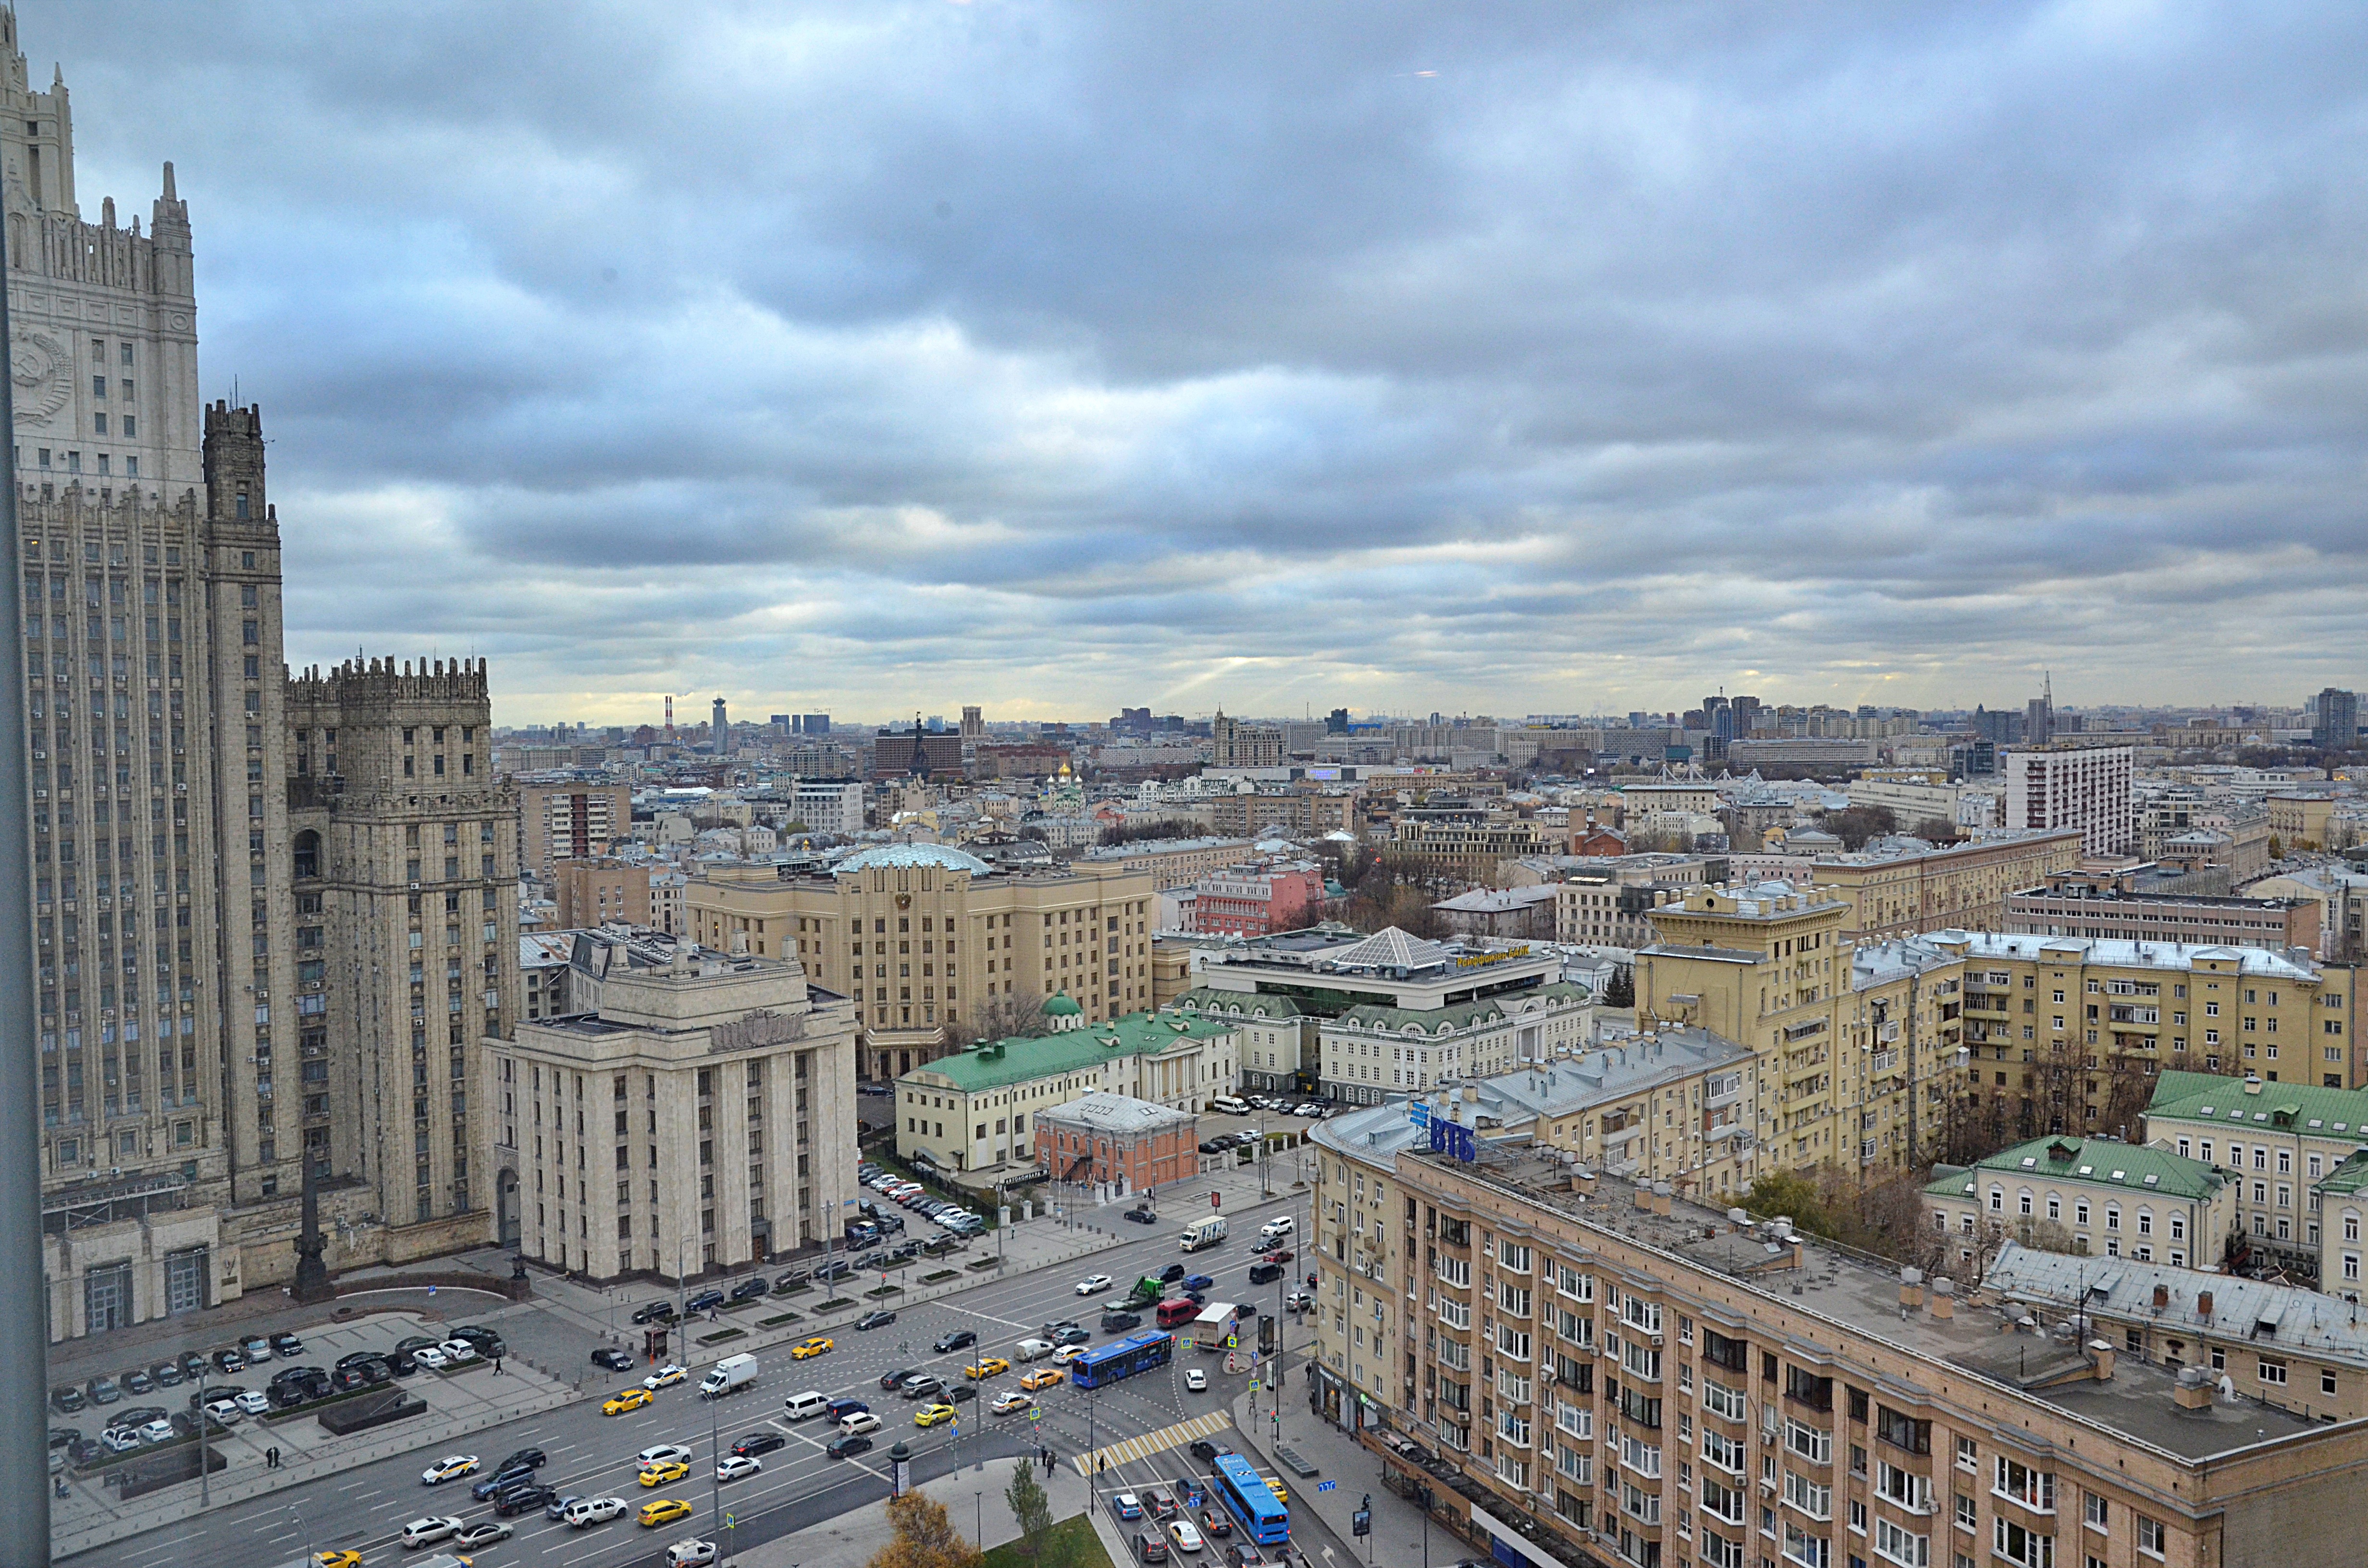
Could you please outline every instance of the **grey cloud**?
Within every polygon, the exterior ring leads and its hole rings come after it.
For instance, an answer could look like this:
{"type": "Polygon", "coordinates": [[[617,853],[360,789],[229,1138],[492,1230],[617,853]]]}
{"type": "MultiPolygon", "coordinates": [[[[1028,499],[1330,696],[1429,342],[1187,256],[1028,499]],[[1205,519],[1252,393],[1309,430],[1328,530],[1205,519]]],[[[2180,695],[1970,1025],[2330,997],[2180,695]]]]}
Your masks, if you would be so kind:
{"type": "Polygon", "coordinates": [[[333,658],[353,640],[486,651],[518,716],[647,714],[651,691],[697,687],[881,711],[982,699],[1000,711],[1070,712],[1136,702],[1533,709],[1679,705],[1747,667],[1770,692],[1926,703],[2014,700],[2036,666],[2095,699],[2276,698],[2360,679],[2363,327],[2362,15],[2351,7],[2015,6],[1133,7],[1071,4],[280,5],[28,5],[23,28],[74,85],[85,209],[110,189],[136,211],[171,156],[198,224],[208,392],[262,398],[290,544],[292,654],[333,658]]]}

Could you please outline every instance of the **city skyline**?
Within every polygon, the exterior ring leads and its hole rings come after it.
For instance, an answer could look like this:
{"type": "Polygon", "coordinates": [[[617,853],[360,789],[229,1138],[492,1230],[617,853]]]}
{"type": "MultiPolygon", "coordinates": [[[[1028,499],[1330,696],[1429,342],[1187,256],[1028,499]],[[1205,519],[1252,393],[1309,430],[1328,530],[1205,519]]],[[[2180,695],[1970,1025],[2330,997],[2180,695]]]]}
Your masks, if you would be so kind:
{"type": "Polygon", "coordinates": [[[933,3],[751,17],[729,8],[321,16],[142,6],[28,10],[40,55],[67,61],[84,130],[82,206],[143,200],[173,157],[196,232],[206,392],[263,405],[289,526],[290,657],[327,665],[362,644],[491,659],[498,716],[641,719],[666,691],[739,694],[776,669],[839,707],[894,711],[918,681],[1019,714],[1046,700],[1180,710],[1455,707],[1484,689],[1509,710],[1681,707],[1713,666],[1800,699],[1918,705],[2037,687],[2179,702],[2351,685],[2362,622],[2354,275],[2363,215],[2324,176],[2358,156],[2357,14],[2138,21],[2055,8],[1928,8],[1885,22],[1816,9],[1733,26],[1520,12],[1490,20],[1213,11],[1185,17],[933,3]]]}

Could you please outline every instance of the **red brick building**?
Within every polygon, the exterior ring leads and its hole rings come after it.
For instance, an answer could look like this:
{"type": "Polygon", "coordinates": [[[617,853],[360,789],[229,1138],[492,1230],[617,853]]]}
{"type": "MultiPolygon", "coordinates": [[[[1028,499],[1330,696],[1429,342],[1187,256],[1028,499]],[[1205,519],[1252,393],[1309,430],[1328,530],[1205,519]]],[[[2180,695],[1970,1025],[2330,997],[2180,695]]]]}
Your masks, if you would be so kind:
{"type": "Polygon", "coordinates": [[[1191,1114],[1126,1096],[1097,1092],[1036,1114],[1039,1165],[1051,1179],[1079,1184],[1110,1184],[1120,1192],[1133,1192],[1195,1176],[1199,1169],[1197,1119],[1191,1114]]]}
{"type": "Polygon", "coordinates": [[[1313,923],[1325,892],[1321,870],[1307,866],[1268,868],[1243,866],[1204,875],[1196,881],[1190,929],[1198,934],[1258,937],[1302,928],[1313,923]]]}

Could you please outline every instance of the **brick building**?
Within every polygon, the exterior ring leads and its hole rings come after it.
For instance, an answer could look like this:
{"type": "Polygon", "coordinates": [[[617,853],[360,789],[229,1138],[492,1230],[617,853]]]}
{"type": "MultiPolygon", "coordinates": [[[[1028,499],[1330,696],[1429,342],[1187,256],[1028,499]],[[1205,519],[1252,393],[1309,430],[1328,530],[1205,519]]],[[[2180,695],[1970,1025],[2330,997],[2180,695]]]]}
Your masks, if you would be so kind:
{"type": "Polygon", "coordinates": [[[1197,1119],[1193,1114],[1124,1096],[1097,1092],[1038,1113],[1038,1165],[1051,1179],[1081,1184],[1112,1184],[1118,1192],[1132,1192],[1189,1178],[1198,1173],[1197,1119]]]}
{"type": "Polygon", "coordinates": [[[1201,877],[1196,884],[1190,929],[1203,935],[1264,936],[1299,928],[1309,923],[1325,894],[1321,872],[1310,866],[1277,867],[1236,866],[1201,877]]]}

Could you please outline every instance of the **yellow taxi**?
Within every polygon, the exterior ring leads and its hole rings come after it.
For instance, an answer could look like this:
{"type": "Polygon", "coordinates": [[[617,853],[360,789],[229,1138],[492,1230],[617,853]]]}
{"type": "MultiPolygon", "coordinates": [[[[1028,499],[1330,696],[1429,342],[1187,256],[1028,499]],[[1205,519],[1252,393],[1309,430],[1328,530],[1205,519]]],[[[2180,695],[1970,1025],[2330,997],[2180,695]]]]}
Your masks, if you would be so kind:
{"type": "Polygon", "coordinates": [[[311,1560],[316,1568],[361,1568],[362,1559],[359,1551],[349,1550],[316,1552],[311,1560]]]}
{"type": "Polygon", "coordinates": [[[1269,1474],[1262,1477],[1275,1494],[1278,1504],[1287,1504],[1288,1498],[1285,1484],[1278,1475],[1269,1474]]]}
{"type": "Polygon", "coordinates": [[[643,1467],[639,1473],[639,1484],[644,1487],[654,1487],[666,1483],[686,1478],[689,1472],[688,1465],[679,1460],[656,1462],[643,1467]]]}
{"type": "Polygon", "coordinates": [[[683,1499],[656,1499],[643,1506],[638,1515],[638,1523],[643,1527],[655,1527],[676,1520],[689,1517],[693,1512],[692,1505],[683,1499]]]}
{"type": "Polygon", "coordinates": [[[817,1336],[804,1341],[791,1349],[791,1358],[800,1360],[831,1352],[835,1347],[835,1343],[830,1337],[817,1336]]]}
{"type": "Polygon", "coordinates": [[[604,1416],[620,1415],[654,1403],[655,1397],[648,1389],[636,1387],[623,1391],[604,1402],[600,1409],[604,1416]]]}
{"type": "Polygon", "coordinates": [[[1065,1381],[1066,1374],[1063,1369],[1056,1368],[1043,1368],[1022,1376],[1019,1384],[1021,1389],[1032,1392],[1058,1385],[1065,1381]]]}
{"type": "Polygon", "coordinates": [[[984,1358],[975,1365],[966,1367],[962,1372],[966,1378],[976,1381],[1002,1374],[1010,1370],[1011,1364],[1008,1359],[997,1357],[984,1358]]]}
{"type": "Polygon", "coordinates": [[[955,1405],[941,1403],[931,1403],[924,1406],[916,1412],[914,1424],[918,1427],[928,1427],[957,1419],[959,1413],[955,1405]]]}

